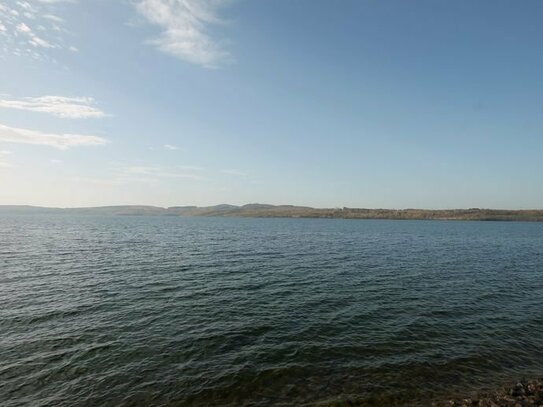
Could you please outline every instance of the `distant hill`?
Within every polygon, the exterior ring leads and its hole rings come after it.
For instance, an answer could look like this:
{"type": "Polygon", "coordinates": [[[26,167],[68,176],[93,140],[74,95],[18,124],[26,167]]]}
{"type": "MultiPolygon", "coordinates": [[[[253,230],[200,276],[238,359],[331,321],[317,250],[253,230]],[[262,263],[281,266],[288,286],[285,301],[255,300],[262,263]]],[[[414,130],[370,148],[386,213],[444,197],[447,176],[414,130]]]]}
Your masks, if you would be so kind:
{"type": "Polygon", "coordinates": [[[420,209],[403,209],[399,210],[385,209],[341,208],[315,208],[299,206],[285,205],[250,204],[239,206],[222,204],[214,206],[203,207],[191,206],[179,206],[166,208],[151,206],[114,206],[79,208],[52,208],[29,206],[0,206],[0,214],[38,214],[61,215],[96,215],[119,216],[181,216],[194,217],[198,216],[221,217],[277,217],[300,218],[372,219],[425,220],[468,220],[491,221],[543,221],[543,210],[505,210],[483,209],[476,208],[468,209],[434,210],[420,209]]]}

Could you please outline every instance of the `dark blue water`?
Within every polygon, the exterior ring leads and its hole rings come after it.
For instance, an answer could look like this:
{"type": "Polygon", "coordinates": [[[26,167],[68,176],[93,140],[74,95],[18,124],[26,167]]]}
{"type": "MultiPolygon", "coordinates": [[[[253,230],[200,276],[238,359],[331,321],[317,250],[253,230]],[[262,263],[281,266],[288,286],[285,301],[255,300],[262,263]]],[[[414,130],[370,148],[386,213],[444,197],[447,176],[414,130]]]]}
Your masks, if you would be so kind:
{"type": "Polygon", "coordinates": [[[0,218],[0,406],[156,405],[313,405],[344,401],[389,405],[411,402],[422,404],[451,393],[476,390],[514,377],[543,373],[543,224],[529,223],[188,218],[160,217],[66,217],[15,216],[0,218]]]}

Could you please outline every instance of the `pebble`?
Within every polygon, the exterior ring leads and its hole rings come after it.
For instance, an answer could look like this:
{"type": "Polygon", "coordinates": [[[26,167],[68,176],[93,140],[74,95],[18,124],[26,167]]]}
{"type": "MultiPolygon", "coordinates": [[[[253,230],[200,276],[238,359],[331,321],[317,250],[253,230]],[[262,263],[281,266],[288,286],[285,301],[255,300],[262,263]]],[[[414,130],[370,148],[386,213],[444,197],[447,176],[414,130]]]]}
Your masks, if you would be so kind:
{"type": "Polygon", "coordinates": [[[501,389],[494,392],[481,394],[476,397],[468,399],[464,398],[449,400],[443,403],[433,403],[432,407],[442,407],[446,406],[453,407],[537,407],[543,407],[543,378],[531,380],[523,380],[510,387],[501,389]]]}

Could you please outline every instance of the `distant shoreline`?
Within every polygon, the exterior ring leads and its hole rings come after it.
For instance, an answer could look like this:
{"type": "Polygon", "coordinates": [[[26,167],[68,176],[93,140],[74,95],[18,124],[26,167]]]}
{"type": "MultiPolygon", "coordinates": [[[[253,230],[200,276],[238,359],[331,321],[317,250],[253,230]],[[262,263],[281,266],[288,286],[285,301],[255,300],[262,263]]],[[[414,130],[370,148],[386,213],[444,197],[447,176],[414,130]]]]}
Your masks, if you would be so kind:
{"type": "Polygon", "coordinates": [[[240,206],[222,204],[214,206],[203,207],[191,206],[181,206],[165,208],[160,207],[132,205],[77,208],[54,208],[19,205],[0,205],[0,214],[93,215],[122,216],[170,216],[193,217],[235,217],[258,218],[307,218],[340,219],[426,220],[469,221],[514,221],[543,222],[543,210],[514,210],[473,208],[469,209],[442,209],[438,210],[424,209],[376,209],[354,208],[316,208],[300,206],[284,205],[251,204],[240,206]]]}

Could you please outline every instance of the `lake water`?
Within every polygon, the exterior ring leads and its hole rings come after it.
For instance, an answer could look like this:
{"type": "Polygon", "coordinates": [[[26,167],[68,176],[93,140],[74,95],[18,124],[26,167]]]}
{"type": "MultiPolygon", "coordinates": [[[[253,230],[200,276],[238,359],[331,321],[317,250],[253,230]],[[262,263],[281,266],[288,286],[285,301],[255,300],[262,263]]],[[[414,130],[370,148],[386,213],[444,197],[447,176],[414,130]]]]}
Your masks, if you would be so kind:
{"type": "Polygon", "coordinates": [[[221,218],[20,216],[0,217],[0,406],[154,405],[310,405],[348,400],[390,406],[412,401],[421,404],[444,395],[475,390],[520,377],[543,372],[543,224],[527,223],[289,219],[225,219],[221,218]]]}

